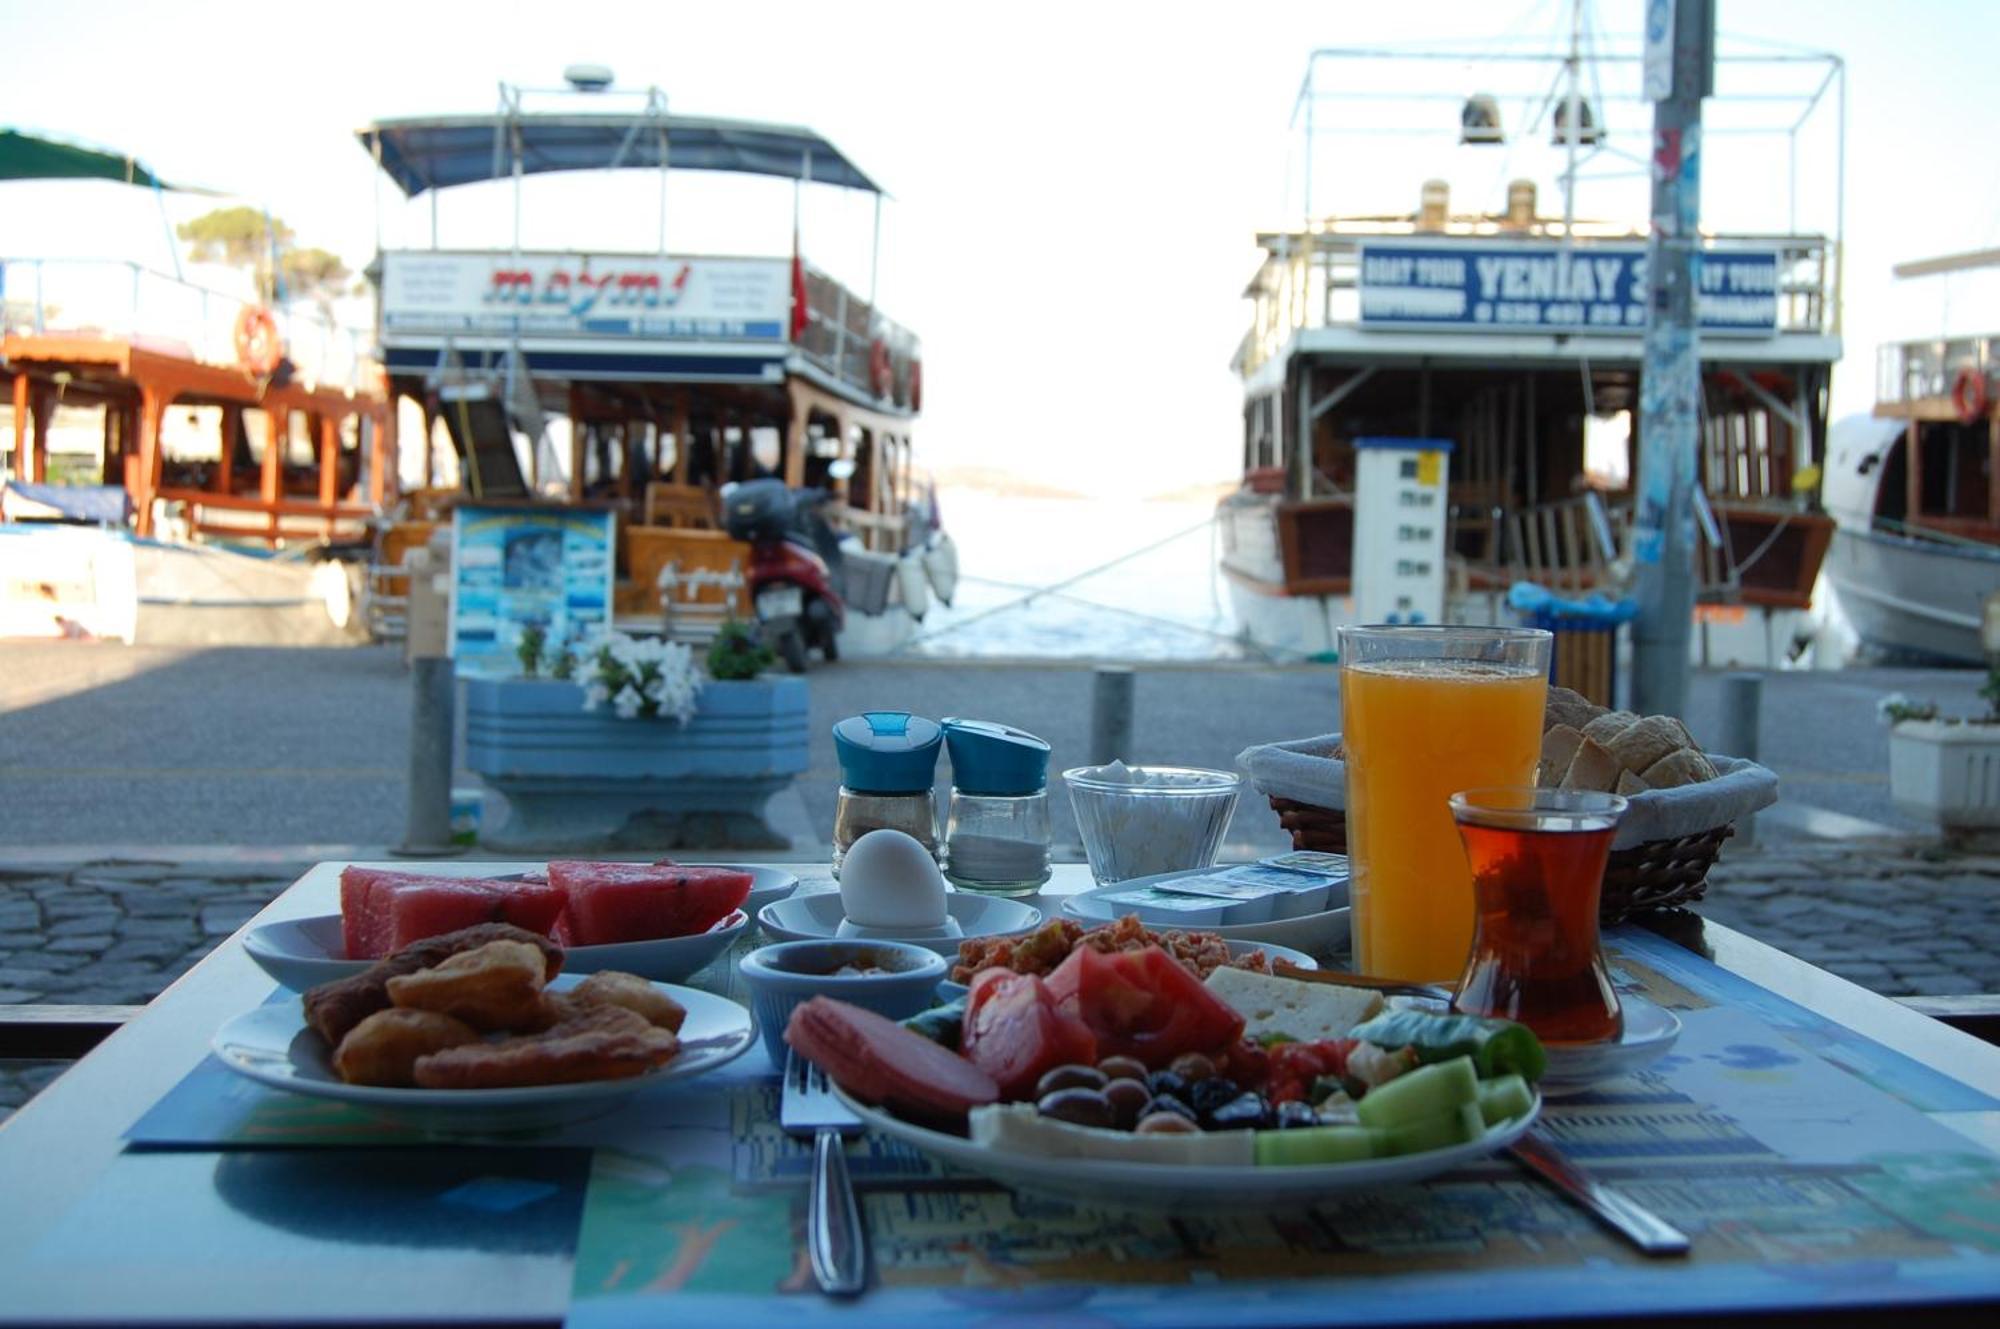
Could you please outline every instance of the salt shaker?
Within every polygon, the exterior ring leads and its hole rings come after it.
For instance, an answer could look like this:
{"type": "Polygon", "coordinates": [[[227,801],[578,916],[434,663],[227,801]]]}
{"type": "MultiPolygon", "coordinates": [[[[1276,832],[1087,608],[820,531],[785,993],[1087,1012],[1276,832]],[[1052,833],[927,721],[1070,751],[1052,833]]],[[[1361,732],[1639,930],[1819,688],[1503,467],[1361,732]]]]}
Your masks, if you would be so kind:
{"type": "Polygon", "coordinates": [[[938,850],[936,814],[932,791],[942,732],[937,722],[900,711],[873,711],[841,720],[832,727],[836,752],[842,771],[842,784],[837,796],[832,849],[832,874],[837,878],[848,847],[864,834],[877,829],[895,829],[914,837],[935,856],[938,850]]]}
{"type": "Polygon", "coordinates": [[[1050,876],[1050,826],[1046,783],[1050,745],[1032,734],[997,723],[946,717],[942,725],[953,768],[947,822],[944,872],[961,889],[999,895],[1032,895],[1050,876]]]}

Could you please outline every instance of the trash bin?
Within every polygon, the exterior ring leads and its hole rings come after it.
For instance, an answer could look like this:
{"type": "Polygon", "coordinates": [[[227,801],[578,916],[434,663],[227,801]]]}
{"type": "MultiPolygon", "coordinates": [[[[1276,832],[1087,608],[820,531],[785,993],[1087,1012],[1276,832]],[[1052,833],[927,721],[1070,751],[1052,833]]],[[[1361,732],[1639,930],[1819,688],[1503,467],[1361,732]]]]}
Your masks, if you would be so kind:
{"type": "Polygon", "coordinates": [[[1509,605],[1520,617],[1523,625],[1550,631],[1554,637],[1550,671],[1551,684],[1573,690],[1595,704],[1614,708],[1618,628],[1637,615],[1636,601],[1614,600],[1596,592],[1581,599],[1564,598],[1537,583],[1515,582],[1508,594],[1509,605]]]}

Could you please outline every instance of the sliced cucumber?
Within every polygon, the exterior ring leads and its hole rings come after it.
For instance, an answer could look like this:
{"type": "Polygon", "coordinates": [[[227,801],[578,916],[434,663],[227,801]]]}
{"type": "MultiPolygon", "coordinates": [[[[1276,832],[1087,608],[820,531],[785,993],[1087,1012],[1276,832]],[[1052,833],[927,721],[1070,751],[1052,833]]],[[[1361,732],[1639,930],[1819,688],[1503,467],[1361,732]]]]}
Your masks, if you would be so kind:
{"type": "Polygon", "coordinates": [[[1254,1142],[1256,1165],[1261,1166],[1298,1166],[1343,1163],[1370,1159],[1383,1152],[1381,1133],[1364,1126],[1332,1125],[1277,1131],[1257,1131],[1254,1142]]]}
{"type": "Polygon", "coordinates": [[[1468,1135],[1464,1109],[1469,1107],[1477,1120],[1477,1105],[1465,1104],[1460,1107],[1383,1130],[1387,1153],[1400,1155],[1427,1152],[1464,1143],[1475,1136],[1468,1135]]]}
{"type": "Polygon", "coordinates": [[[1486,1125],[1480,1107],[1477,1103],[1462,1105],[1459,1111],[1464,1139],[1469,1142],[1478,1139],[1485,1133],[1486,1125]]]}
{"type": "Polygon", "coordinates": [[[1485,1124],[1489,1125],[1525,1115],[1533,1107],[1533,1095],[1524,1078],[1518,1075],[1510,1075],[1480,1082],[1478,1086],[1478,1103],[1485,1124]]]}
{"type": "Polygon", "coordinates": [[[1478,1082],[1471,1058],[1464,1056],[1416,1069],[1371,1090],[1359,1101],[1356,1112],[1363,1125],[1389,1129],[1435,1117],[1454,1115],[1460,1106],[1478,1103],[1478,1082]]]}

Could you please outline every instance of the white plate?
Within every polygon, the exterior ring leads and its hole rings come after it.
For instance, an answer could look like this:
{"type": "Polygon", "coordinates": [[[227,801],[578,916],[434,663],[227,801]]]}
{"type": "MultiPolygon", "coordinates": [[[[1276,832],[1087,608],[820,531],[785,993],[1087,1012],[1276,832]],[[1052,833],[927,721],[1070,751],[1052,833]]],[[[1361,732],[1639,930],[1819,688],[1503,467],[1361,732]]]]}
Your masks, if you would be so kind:
{"type": "Polygon", "coordinates": [[[1102,1208],[1262,1211],[1302,1207],[1339,1194],[1407,1184],[1483,1158],[1512,1143],[1530,1128],[1542,1108],[1539,1096],[1526,1116],[1493,1128],[1477,1141],[1419,1154],[1347,1163],[1289,1167],[1189,1166],[1006,1153],[975,1145],[968,1139],[912,1125],[880,1109],[857,1102],[836,1088],[840,1098],[871,1127],[942,1161],[992,1178],[1010,1187],[1058,1196],[1102,1208]]]}
{"type": "Polygon", "coordinates": [[[1630,1074],[1667,1053],[1681,1033],[1682,1023],[1674,1013],[1633,992],[1619,994],[1623,1018],[1623,1032],[1618,1040],[1597,1044],[1568,1045],[1546,1044],[1547,1066],[1538,1088],[1551,1097],[1578,1092],[1594,1084],[1630,1074]]]}
{"type": "MultiPolygon", "coordinates": [[[[1232,957],[1239,957],[1252,951],[1262,950],[1272,964],[1281,959],[1301,969],[1314,970],[1320,967],[1318,961],[1303,952],[1275,944],[1229,940],[1225,942],[1232,957]]],[[[947,979],[939,984],[936,997],[940,1004],[947,1004],[965,995],[968,990],[967,985],[947,979]]],[[[1197,932],[1210,930],[1199,928],[1176,929],[1168,928],[1152,928],[1154,932],[1167,931],[1180,931],[1197,932]]]]}
{"type": "MultiPolygon", "coordinates": [[[[1273,943],[1316,954],[1330,954],[1345,945],[1349,937],[1348,883],[1343,879],[1332,884],[1332,894],[1341,904],[1314,914],[1259,923],[1220,925],[1202,925],[1146,922],[1146,926],[1154,931],[1177,927],[1181,930],[1212,932],[1229,939],[1273,943]]],[[[1111,922],[1126,912],[1102,903],[1101,897],[1184,877],[1211,874],[1229,865],[1218,865],[1127,880],[1064,897],[1063,913],[1088,924],[1111,922]]]]}
{"type": "MultiPolygon", "coordinates": [[[[364,971],[374,961],[345,959],[340,915],[324,915],[263,925],[246,933],[243,946],[254,961],[281,984],[300,991],[364,971]]],[[[565,948],[563,973],[585,974],[608,969],[632,973],[654,981],[679,981],[690,977],[722,954],[749,925],[749,917],[739,908],[707,932],[687,937],[565,948]]]]}
{"type": "MultiPolygon", "coordinates": [[[[750,1013],[739,1004],[697,989],[655,984],[687,1010],[680,1054],[664,1066],[637,1077],[581,1083],[499,1089],[432,1090],[350,1085],[340,1080],[331,1067],[331,1048],[304,1023],[302,1004],[293,1000],[268,1003],[230,1019],[214,1036],[210,1049],[229,1068],[257,1082],[281,1090],[349,1103],[439,1133],[484,1133],[535,1128],[584,1119],[613,1110],[642,1089],[662,1081],[697,1076],[727,1063],[751,1046],[755,1038],[750,1013]]],[[[581,980],[566,974],[550,983],[550,990],[565,991],[581,980]]]]}
{"type": "MultiPolygon", "coordinates": [[[[1041,910],[1004,897],[985,896],[962,891],[946,893],[948,916],[959,924],[962,936],[947,938],[868,937],[872,940],[906,940],[955,960],[962,939],[1019,935],[1040,925],[1044,917],[1041,910]]],[[[757,917],[765,932],[780,940],[820,940],[834,937],[844,917],[841,897],[837,890],[801,895],[765,907],[757,917]]]]}

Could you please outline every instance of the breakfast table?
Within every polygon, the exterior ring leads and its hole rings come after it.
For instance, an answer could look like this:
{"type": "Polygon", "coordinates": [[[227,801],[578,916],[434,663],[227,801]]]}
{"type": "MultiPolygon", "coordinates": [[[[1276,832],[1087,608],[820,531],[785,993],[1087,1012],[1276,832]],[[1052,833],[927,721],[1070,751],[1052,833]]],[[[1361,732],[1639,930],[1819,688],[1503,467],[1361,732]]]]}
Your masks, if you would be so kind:
{"type": "MultiPolygon", "coordinates": [[[[1692,1233],[1695,1251],[1679,1261],[1643,1261],[1503,1157],[1386,1194],[1349,1195],[1299,1215],[1134,1214],[1012,1193],[868,1136],[850,1147],[876,1256],[876,1285],[859,1304],[819,1296],[799,1250],[809,1143],[789,1143],[773,1121],[776,1073],[759,1046],[711,1076],[648,1089],[614,1115],[540,1134],[442,1141],[241,1081],[208,1055],[216,1028],[259,1003],[290,1000],[244,953],[249,927],[336,911],[340,863],[321,863],[0,1128],[0,1323],[633,1324],[725,1323],[1285,1325],[1324,1323],[1672,1322],[1722,1314],[1881,1324],[1884,1312],[1927,1323],[1986,1322],[2000,1293],[2000,1050],[1729,929],[1678,914],[1666,933],[1627,925],[1605,934],[1620,983],[1680,1012],[1688,1031],[1660,1066],[1547,1105],[1543,1123],[1576,1159],[1692,1233]]],[[[1087,867],[1061,864],[1038,903],[1047,912],[1092,883],[1087,867]]],[[[738,948],[693,981],[733,996],[738,948]]],[[[538,865],[461,862],[425,868],[449,875],[493,875],[538,865]]],[[[823,864],[793,865],[807,891],[832,888],[823,864]]]]}

